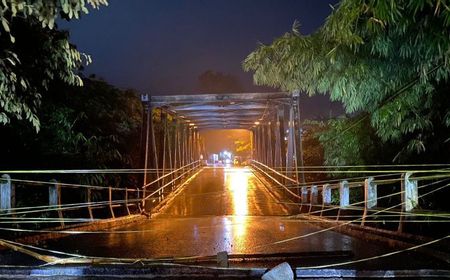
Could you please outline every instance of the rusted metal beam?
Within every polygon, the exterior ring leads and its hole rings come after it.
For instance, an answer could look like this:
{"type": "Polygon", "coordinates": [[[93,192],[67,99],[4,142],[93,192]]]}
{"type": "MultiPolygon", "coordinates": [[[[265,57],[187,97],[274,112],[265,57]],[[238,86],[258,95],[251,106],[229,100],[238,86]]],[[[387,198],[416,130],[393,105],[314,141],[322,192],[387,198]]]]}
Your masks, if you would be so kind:
{"type": "Polygon", "coordinates": [[[158,106],[168,105],[172,103],[178,104],[187,103],[193,104],[194,103],[226,102],[224,101],[235,102],[235,103],[240,102],[251,101],[252,103],[257,102],[264,102],[269,100],[273,100],[286,98],[286,99],[290,98],[292,94],[288,92],[274,92],[270,93],[264,92],[258,93],[240,93],[218,94],[205,94],[183,95],[175,95],[155,96],[151,96],[152,103],[158,106]]]}

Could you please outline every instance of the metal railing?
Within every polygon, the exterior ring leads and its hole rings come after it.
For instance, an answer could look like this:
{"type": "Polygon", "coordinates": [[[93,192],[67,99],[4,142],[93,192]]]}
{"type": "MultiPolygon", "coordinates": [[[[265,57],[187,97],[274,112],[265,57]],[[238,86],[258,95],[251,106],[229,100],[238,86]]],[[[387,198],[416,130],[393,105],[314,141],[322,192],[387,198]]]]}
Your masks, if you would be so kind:
{"type": "Polygon", "coordinates": [[[166,189],[170,187],[169,193],[176,190],[176,186],[179,186],[182,182],[183,179],[197,170],[202,166],[200,160],[198,160],[193,162],[167,173],[148,183],[143,186],[143,191],[142,206],[149,204],[145,202],[152,201],[156,197],[158,202],[164,200],[166,193],[166,189]],[[146,195],[147,191],[153,187],[157,189],[146,195]],[[166,179],[169,179],[168,183],[166,179]]]}
{"type": "MultiPolygon", "coordinates": [[[[298,206],[297,213],[306,218],[315,217],[330,221],[388,230],[400,233],[407,232],[405,225],[415,223],[425,223],[436,224],[440,222],[450,222],[450,213],[436,211],[422,208],[420,202],[427,196],[450,189],[450,170],[446,169],[432,170],[415,170],[411,172],[407,172],[378,175],[337,180],[323,181],[319,184],[300,184],[294,179],[290,178],[277,170],[257,161],[252,160],[252,168],[273,183],[272,187],[275,192],[281,191],[286,200],[279,202],[287,205],[298,206]]],[[[415,231],[410,225],[409,230],[415,231]]]]}
{"type": "MultiPolygon", "coordinates": [[[[0,177],[0,227],[9,226],[15,228],[54,228],[56,223],[60,229],[79,224],[144,213],[146,207],[150,209],[159,203],[201,167],[201,161],[196,161],[173,170],[164,170],[165,173],[140,188],[136,186],[132,187],[119,187],[66,183],[53,180],[48,181],[13,178],[6,174],[0,177]]],[[[107,174],[113,173],[108,169],[107,174]]],[[[94,172],[102,172],[100,169],[94,172]]],[[[30,175],[24,170],[24,174],[30,175]]]]}

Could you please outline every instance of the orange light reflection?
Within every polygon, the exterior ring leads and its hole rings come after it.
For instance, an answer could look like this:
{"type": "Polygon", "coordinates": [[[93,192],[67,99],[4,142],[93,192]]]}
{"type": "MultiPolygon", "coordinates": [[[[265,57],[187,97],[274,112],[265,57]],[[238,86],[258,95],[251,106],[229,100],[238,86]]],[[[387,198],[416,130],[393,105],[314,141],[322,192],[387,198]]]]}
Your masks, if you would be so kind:
{"type": "Polygon", "coordinates": [[[225,171],[225,183],[228,190],[231,194],[232,198],[233,210],[233,234],[235,238],[239,239],[243,239],[246,233],[247,224],[248,206],[248,202],[249,178],[250,174],[248,169],[244,168],[227,168],[225,171]]]}

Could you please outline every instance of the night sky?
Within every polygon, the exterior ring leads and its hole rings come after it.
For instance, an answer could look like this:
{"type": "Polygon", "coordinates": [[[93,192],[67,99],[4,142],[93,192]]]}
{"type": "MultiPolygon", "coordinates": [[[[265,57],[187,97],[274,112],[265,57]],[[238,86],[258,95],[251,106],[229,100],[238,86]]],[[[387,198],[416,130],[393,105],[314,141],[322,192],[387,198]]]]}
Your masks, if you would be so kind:
{"type": "MultiPolygon", "coordinates": [[[[269,89],[255,87],[252,83],[251,73],[245,73],[241,67],[241,63],[249,53],[257,47],[259,42],[268,43],[290,30],[294,21],[298,20],[301,25],[301,33],[308,34],[317,29],[331,12],[330,2],[336,4],[337,0],[177,0],[109,0],[109,6],[96,10],[76,21],[59,23],[60,28],[70,30],[71,40],[81,51],[92,55],[93,63],[84,70],[87,75],[92,73],[121,88],[132,88],[152,95],[194,93],[198,91],[198,76],[207,70],[211,70],[233,75],[238,78],[247,92],[254,92],[269,89]]],[[[329,103],[327,98],[322,96],[311,99],[303,98],[303,117],[327,116],[331,109],[334,113],[340,111],[340,105],[329,103]]]]}

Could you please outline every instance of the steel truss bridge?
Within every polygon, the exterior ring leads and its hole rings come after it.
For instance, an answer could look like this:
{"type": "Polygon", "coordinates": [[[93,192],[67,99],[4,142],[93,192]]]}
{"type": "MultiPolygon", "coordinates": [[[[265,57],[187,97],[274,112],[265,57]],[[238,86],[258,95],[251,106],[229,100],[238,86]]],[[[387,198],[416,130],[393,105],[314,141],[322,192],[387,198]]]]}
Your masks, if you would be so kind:
{"type": "Polygon", "coordinates": [[[302,165],[301,128],[298,93],[265,93],[153,96],[144,98],[146,113],[142,139],[143,169],[55,170],[4,170],[0,184],[0,277],[26,278],[63,277],[68,279],[84,277],[98,278],[165,277],[170,279],[193,278],[205,279],[226,278],[260,279],[267,268],[287,260],[297,278],[318,279],[405,277],[418,278],[448,277],[450,273],[449,213],[426,209],[427,198],[449,194],[450,178],[449,164],[326,167],[322,166],[308,167],[302,165]],[[206,153],[200,131],[215,129],[248,129],[252,136],[252,159],[246,167],[208,166],[202,158],[206,153]],[[328,174],[328,179],[315,182],[305,182],[305,173],[328,174]],[[103,178],[106,185],[95,184],[91,178],[103,178]],[[123,178],[139,178],[134,181],[123,178]]]}

